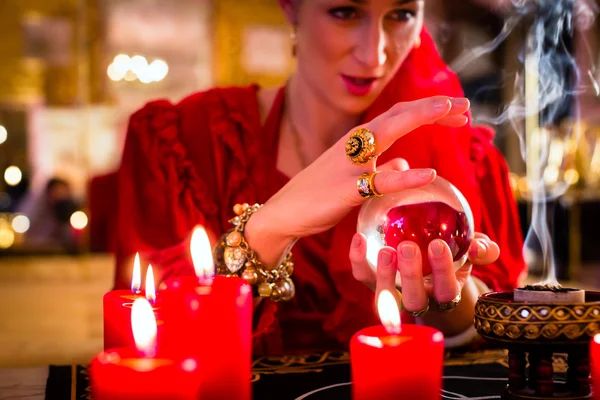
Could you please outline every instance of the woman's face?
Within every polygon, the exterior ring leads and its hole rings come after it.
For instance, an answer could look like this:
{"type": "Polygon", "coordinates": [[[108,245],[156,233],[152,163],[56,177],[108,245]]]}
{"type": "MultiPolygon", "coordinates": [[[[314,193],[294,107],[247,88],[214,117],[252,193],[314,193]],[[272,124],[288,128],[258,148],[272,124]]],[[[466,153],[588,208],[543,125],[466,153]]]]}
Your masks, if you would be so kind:
{"type": "Polygon", "coordinates": [[[365,111],[374,101],[399,68],[402,63],[413,48],[421,30],[423,21],[423,0],[295,0],[294,16],[296,25],[298,73],[307,84],[325,101],[341,111],[354,114],[359,114],[365,111]]]}

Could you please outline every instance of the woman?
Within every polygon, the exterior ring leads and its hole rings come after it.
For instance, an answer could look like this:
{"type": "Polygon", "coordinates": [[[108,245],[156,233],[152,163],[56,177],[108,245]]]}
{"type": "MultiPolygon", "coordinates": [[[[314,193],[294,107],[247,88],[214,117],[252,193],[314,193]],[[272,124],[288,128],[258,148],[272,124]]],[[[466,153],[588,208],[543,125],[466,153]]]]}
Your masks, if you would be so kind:
{"type": "MultiPolygon", "coordinates": [[[[490,131],[471,127],[465,116],[469,106],[454,75],[445,67],[423,25],[423,1],[400,0],[280,0],[280,4],[293,29],[293,50],[297,57],[297,71],[283,88],[273,90],[257,87],[218,89],[192,95],[176,105],[164,101],[152,102],[132,116],[119,175],[118,238],[119,247],[116,287],[128,286],[131,256],[138,251],[161,269],[159,279],[180,274],[192,274],[186,239],[195,225],[204,225],[215,244],[219,236],[231,229],[232,208],[239,203],[265,203],[242,225],[244,234],[218,241],[216,254],[221,254],[226,244],[238,245],[242,239],[257,255],[250,271],[287,271],[282,263],[291,244],[300,237],[293,249],[296,296],[285,302],[262,301],[256,308],[254,350],[258,353],[345,347],[354,331],[377,322],[372,288],[392,287],[397,268],[404,279],[404,307],[422,322],[440,328],[452,340],[461,343],[474,336],[471,331],[475,298],[484,290],[513,288],[523,268],[518,221],[503,159],[490,143],[490,131]],[[432,286],[425,287],[420,275],[420,255],[414,244],[404,242],[399,250],[387,248],[380,253],[377,278],[366,265],[364,237],[355,234],[358,209],[364,198],[428,184],[437,173],[456,185],[469,201],[474,213],[476,229],[490,236],[479,234],[469,252],[471,263],[485,265],[472,270],[470,264],[454,275],[447,245],[433,241],[429,253],[434,272],[432,286]],[[373,133],[376,145],[361,148],[381,155],[377,158],[359,157],[349,161],[353,151],[349,138],[358,134],[358,126],[373,133]],[[372,179],[361,194],[357,191],[357,179],[363,174],[372,179]],[[441,308],[456,308],[453,313],[442,312],[441,308]]],[[[268,286],[257,289],[264,298],[282,294],[268,286]]],[[[254,210],[237,207],[236,212],[244,219],[254,210]]],[[[284,297],[291,297],[287,286],[284,297]]]]}

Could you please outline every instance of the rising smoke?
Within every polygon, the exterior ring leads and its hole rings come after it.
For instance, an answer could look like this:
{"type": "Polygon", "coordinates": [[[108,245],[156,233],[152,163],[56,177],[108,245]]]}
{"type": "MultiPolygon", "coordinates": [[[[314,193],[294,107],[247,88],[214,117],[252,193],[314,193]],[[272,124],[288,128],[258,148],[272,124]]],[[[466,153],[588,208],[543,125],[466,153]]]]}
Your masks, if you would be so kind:
{"type": "MultiPolygon", "coordinates": [[[[543,283],[557,284],[551,236],[547,221],[547,202],[564,194],[570,184],[561,181],[548,188],[543,176],[547,165],[553,135],[558,135],[559,129],[551,129],[566,117],[572,120],[579,120],[578,94],[591,89],[600,95],[600,88],[595,78],[595,65],[576,65],[573,41],[576,31],[580,33],[591,28],[598,10],[593,0],[513,0],[506,14],[504,28],[496,38],[482,46],[467,50],[451,66],[457,73],[481,56],[495,50],[515,29],[527,29],[521,51],[516,56],[521,67],[514,77],[514,97],[495,118],[474,116],[474,122],[499,126],[508,122],[519,136],[523,160],[535,160],[536,168],[527,172],[532,204],[531,223],[525,242],[524,252],[526,256],[534,249],[542,252],[543,283]],[[541,129],[527,138],[526,121],[532,118],[536,121],[536,125],[548,129],[541,129]]],[[[559,131],[565,143],[571,140],[579,141],[580,129],[564,128],[559,131]]],[[[591,51],[586,45],[583,51],[591,51]]]]}

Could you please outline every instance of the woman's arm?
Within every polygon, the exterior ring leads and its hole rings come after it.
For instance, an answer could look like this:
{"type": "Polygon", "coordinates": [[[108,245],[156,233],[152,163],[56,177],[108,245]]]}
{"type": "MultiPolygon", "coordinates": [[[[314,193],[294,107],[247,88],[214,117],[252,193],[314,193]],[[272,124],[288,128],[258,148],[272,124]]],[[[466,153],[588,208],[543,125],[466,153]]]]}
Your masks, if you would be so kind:
{"type": "MultiPolygon", "coordinates": [[[[356,181],[361,174],[375,169],[375,160],[361,166],[352,164],[345,154],[345,144],[351,132],[349,132],[312,164],[292,179],[284,187],[265,203],[263,207],[251,217],[246,227],[246,240],[265,265],[275,267],[285,250],[294,239],[323,232],[333,227],[353,209],[367,200],[359,195],[356,181]]],[[[464,114],[470,105],[466,99],[438,96],[407,103],[400,103],[364,126],[374,133],[378,152],[383,153],[399,138],[422,125],[435,123],[451,126],[462,126],[467,122],[464,114]]],[[[383,194],[396,192],[412,187],[419,187],[432,181],[436,173],[429,168],[413,170],[384,170],[375,176],[375,185],[378,191],[383,194]]]]}

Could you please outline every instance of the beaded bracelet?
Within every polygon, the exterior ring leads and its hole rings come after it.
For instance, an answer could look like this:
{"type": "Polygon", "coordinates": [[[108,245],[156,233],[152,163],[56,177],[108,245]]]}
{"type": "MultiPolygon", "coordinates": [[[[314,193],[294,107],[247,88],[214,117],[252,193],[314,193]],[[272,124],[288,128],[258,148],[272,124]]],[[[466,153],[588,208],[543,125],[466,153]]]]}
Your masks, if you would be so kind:
{"type": "Polygon", "coordinates": [[[245,240],[244,231],[246,224],[251,216],[259,209],[261,205],[236,204],[233,209],[236,217],[228,221],[235,227],[221,236],[213,251],[213,255],[216,266],[216,272],[220,275],[240,277],[252,286],[257,287],[258,296],[277,301],[289,301],[295,296],[295,287],[291,278],[294,268],[294,264],[291,252],[287,252],[286,256],[277,268],[271,270],[265,267],[245,240]]]}

